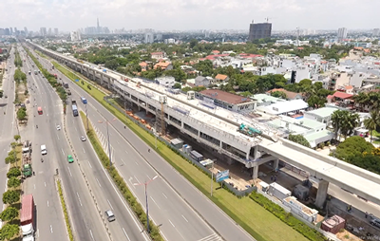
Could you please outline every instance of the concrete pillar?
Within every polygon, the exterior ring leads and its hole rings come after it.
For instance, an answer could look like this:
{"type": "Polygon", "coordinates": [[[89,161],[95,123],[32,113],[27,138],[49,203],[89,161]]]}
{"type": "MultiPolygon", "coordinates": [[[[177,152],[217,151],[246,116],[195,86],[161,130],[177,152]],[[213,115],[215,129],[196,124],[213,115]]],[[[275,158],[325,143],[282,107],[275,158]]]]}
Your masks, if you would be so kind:
{"type": "Polygon", "coordinates": [[[254,159],[258,158],[258,148],[256,145],[254,148],[254,159]]]}
{"type": "Polygon", "coordinates": [[[316,199],[315,204],[317,207],[322,208],[325,201],[327,197],[327,193],[329,184],[329,182],[324,180],[321,180],[319,183],[316,199]]]}
{"type": "Polygon", "coordinates": [[[279,160],[277,157],[274,161],[273,166],[275,172],[277,172],[279,167],[279,160]]]}
{"type": "Polygon", "coordinates": [[[246,160],[249,160],[249,156],[250,152],[249,150],[246,154],[246,160]]]}
{"type": "Polygon", "coordinates": [[[253,172],[252,177],[254,179],[256,179],[258,178],[258,174],[259,166],[253,166],[252,170],[253,168],[253,172]]]}

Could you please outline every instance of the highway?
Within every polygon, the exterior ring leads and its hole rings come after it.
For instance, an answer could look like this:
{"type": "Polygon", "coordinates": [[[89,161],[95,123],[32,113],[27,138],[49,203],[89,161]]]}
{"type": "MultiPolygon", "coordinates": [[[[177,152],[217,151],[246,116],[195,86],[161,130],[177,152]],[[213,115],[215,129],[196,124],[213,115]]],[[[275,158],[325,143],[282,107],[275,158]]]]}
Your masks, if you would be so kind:
{"type": "MultiPolygon", "coordinates": [[[[0,101],[0,165],[0,190],[6,190],[7,186],[7,179],[6,174],[8,170],[8,166],[4,161],[7,156],[9,151],[11,150],[10,143],[14,141],[13,137],[17,132],[15,128],[14,119],[15,121],[14,105],[13,103],[15,94],[14,90],[14,86],[13,77],[15,69],[14,62],[14,48],[11,49],[10,56],[7,61],[6,67],[8,70],[4,72],[2,84],[3,93],[3,97],[0,101]],[[7,98],[4,97],[7,96],[7,98]]],[[[0,203],[0,207],[3,211],[3,203],[1,198],[0,203]]]]}
{"type": "MultiPolygon", "coordinates": [[[[111,121],[109,130],[113,155],[113,159],[119,171],[126,181],[130,189],[135,195],[143,206],[145,206],[145,199],[144,188],[140,186],[134,186],[133,183],[140,183],[150,179],[158,174],[159,178],[153,181],[148,188],[149,212],[150,216],[160,228],[166,240],[190,240],[213,241],[225,239],[234,241],[239,240],[255,240],[248,234],[213,203],[177,172],[163,159],[153,151],[148,152],[148,146],[133,133],[128,129],[124,129],[124,125],[119,120],[111,121]]],[[[88,109],[89,117],[93,124],[100,133],[100,139],[104,140],[106,135],[106,127],[104,123],[105,120],[113,120],[115,117],[78,86],[72,83],[70,87],[73,96],[79,103],[79,96],[84,96],[88,101],[88,109]]],[[[79,107],[84,110],[83,104],[79,104],[79,107]]],[[[66,77],[64,81],[71,82],[66,77]]]]}
{"type": "MultiPolygon", "coordinates": [[[[80,117],[73,117],[69,104],[67,108],[66,123],[66,129],[68,136],[78,158],[76,164],[80,164],[81,169],[85,174],[98,205],[101,210],[102,214],[107,210],[112,210],[115,214],[117,220],[107,225],[110,231],[113,240],[126,240],[131,241],[148,240],[148,236],[144,231],[143,226],[139,223],[137,218],[133,216],[131,210],[113,184],[103,168],[90,143],[86,141],[82,142],[79,137],[86,135],[80,117]]],[[[40,58],[40,62],[43,62],[45,68],[50,70],[51,66],[40,58]]]]}
{"type": "MultiPolygon", "coordinates": [[[[71,153],[69,146],[62,130],[57,132],[56,125],[59,124],[62,126],[63,111],[62,102],[47,81],[40,74],[36,75],[27,76],[36,85],[30,84],[32,88],[31,92],[33,100],[31,105],[34,121],[29,124],[32,130],[30,136],[32,141],[34,150],[32,156],[33,164],[36,176],[29,179],[27,182],[26,190],[34,190],[37,208],[37,225],[38,229],[37,236],[42,240],[52,240],[58,237],[67,237],[61,205],[55,188],[54,177],[57,168],[59,171],[59,177],[62,182],[66,203],[73,226],[74,235],[79,240],[109,240],[104,226],[96,209],[79,168],[75,163],[69,164],[67,160],[67,155],[71,153]],[[40,155],[40,145],[46,144],[48,153],[45,157],[40,155]],[[43,110],[43,115],[37,115],[37,106],[41,106],[43,110]],[[34,128],[37,124],[39,128],[34,128]]],[[[29,70],[36,69],[31,67],[32,61],[28,59],[27,66],[29,70]]]]}

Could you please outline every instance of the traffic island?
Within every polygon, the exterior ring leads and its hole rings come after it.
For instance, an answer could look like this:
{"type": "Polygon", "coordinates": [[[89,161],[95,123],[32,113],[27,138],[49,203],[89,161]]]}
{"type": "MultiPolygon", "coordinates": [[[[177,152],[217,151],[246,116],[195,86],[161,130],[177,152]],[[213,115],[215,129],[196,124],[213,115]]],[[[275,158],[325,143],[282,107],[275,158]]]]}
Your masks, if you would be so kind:
{"type": "Polygon", "coordinates": [[[70,241],[74,241],[74,239],[72,229],[68,212],[64,197],[62,188],[60,180],[56,180],[56,182],[58,190],[61,203],[64,215],[66,226],[68,234],[69,239],[70,241]]]}

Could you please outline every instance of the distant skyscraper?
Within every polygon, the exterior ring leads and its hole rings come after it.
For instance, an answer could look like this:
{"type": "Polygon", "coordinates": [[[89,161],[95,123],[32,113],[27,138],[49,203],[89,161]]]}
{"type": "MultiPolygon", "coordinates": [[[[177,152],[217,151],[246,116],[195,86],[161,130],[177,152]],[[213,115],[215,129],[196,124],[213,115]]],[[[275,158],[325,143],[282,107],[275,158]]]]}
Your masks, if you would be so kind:
{"type": "Polygon", "coordinates": [[[72,42],[76,42],[81,40],[81,36],[79,31],[72,31],[70,35],[71,39],[72,42]]]}
{"type": "Polygon", "coordinates": [[[97,18],[97,33],[100,33],[102,31],[100,29],[99,18],[97,18]]]}
{"type": "Polygon", "coordinates": [[[13,29],[14,28],[10,27],[10,35],[14,34],[13,33],[13,29]]]}
{"type": "Polygon", "coordinates": [[[347,38],[347,28],[339,28],[338,31],[337,35],[338,41],[339,42],[343,41],[342,40],[347,38]]]}
{"type": "Polygon", "coordinates": [[[59,28],[54,28],[54,35],[58,35],[59,34],[58,29],[59,28]]]}
{"type": "Polygon", "coordinates": [[[147,32],[149,33],[145,33],[145,43],[153,43],[154,41],[154,34],[151,32],[147,32]]]}
{"type": "Polygon", "coordinates": [[[379,28],[375,28],[373,31],[373,35],[375,36],[379,36],[380,30],[379,28]]]}
{"type": "Polygon", "coordinates": [[[40,30],[40,35],[42,36],[46,36],[47,34],[47,32],[46,27],[41,27],[40,30]]]}
{"type": "Polygon", "coordinates": [[[28,29],[25,27],[24,26],[25,35],[29,34],[28,33],[28,29]]]}
{"type": "Polygon", "coordinates": [[[266,38],[270,38],[271,36],[272,24],[270,23],[252,23],[250,24],[249,35],[249,41],[251,41],[257,39],[266,38]]]}

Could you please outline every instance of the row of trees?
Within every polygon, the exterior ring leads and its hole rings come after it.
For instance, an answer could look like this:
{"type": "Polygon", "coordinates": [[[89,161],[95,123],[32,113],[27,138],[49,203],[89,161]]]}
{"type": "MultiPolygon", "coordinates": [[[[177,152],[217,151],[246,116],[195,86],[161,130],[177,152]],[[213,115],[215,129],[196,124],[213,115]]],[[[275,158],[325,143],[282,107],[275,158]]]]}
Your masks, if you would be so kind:
{"type": "Polygon", "coordinates": [[[20,138],[19,134],[14,136],[15,142],[11,142],[12,150],[8,154],[4,163],[13,165],[13,167],[8,171],[7,176],[8,180],[7,184],[8,190],[4,192],[2,197],[3,203],[8,205],[0,214],[0,219],[5,223],[0,230],[0,240],[11,240],[15,235],[19,234],[19,213],[20,205],[16,205],[20,200],[21,188],[20,190],[21,182],[21,174],[20,167],[17,167],[17,161],[18,161],[16,149],[17,145],[21,145],[17,142],[20,138]]]}
{"type": "Polygon", "coordinates": [[[22,67],[23,63],[19,54],[17,50],[17,49],[16,47],[15,54],[15,58],[14,62],[15,66],[19,68],[22,67]]]}
{"type": "Polygon", "coordinates": [[[27,77],[25,73],[20,70],[22,69],[18,68],[15,70],[14,77],[14,79],[18,85],[19,84],[22,82],[20,81],[25,82],[26,82],[27,77]]]}

